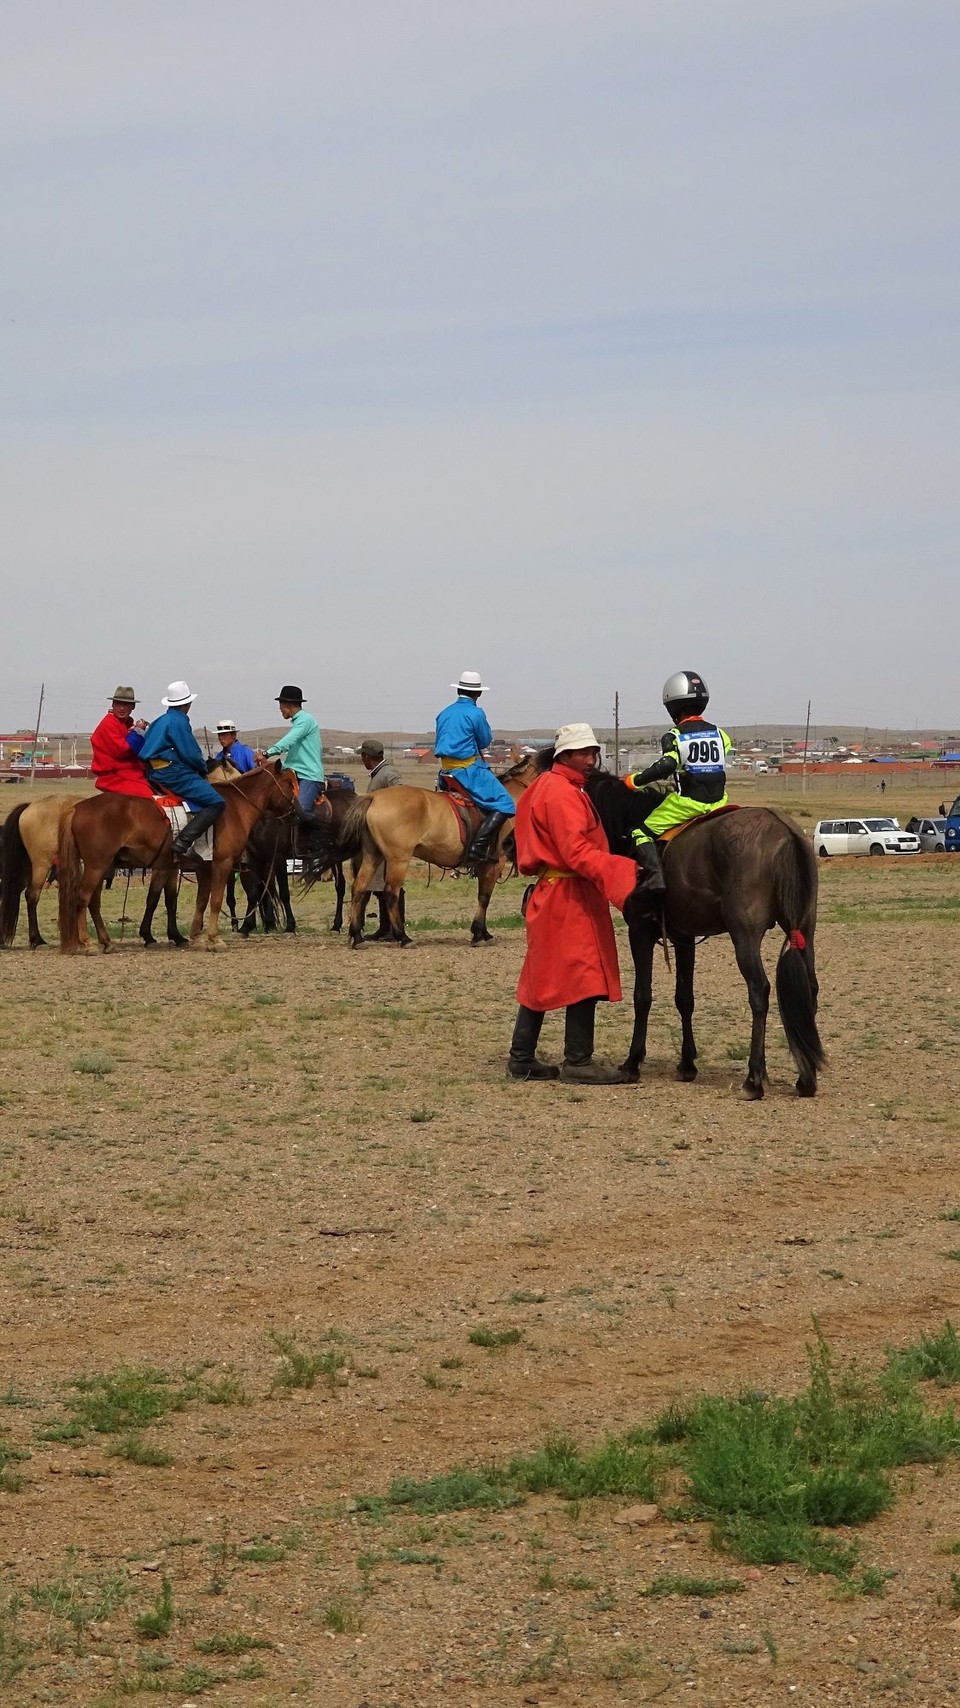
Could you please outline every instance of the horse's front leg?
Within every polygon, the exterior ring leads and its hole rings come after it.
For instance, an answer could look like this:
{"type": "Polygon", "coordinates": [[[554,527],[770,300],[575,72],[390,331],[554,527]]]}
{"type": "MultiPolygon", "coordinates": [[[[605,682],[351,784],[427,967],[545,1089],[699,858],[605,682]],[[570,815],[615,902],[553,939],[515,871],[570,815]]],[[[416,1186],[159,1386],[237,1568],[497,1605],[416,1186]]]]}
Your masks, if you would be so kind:
{"type": "Polygon", "coordinates": [[[219,919],[228,877],[232,867],[232,858],[218,859],[215,854],[213,862],[203,862],[206,878],[206,895],[208,903],[207,918],[207,947],[212,950],[219,950],[225,947],[219,932],[219,919]]]}
{"type": "Polygon", "coordinates": [[[164,875],[163,890],[166,912],[168,941],[175,947],[187,946],[188,940],[179,930],[177,914],[179,887],[178,872],[174,867],[168,867],[164,875]]]}
{"type": "Polygon", "coordinates": [[[634,992],[634,1028],[628,1056],[622,1065],[622,1070],[639,1079],[639,1072],[646,1055],[646,1041],[648,1020],[652,1001],[652,974],[655,937],[650,928],[630,924],[629,929],[629,942],[635,969],[634,992]]]}
{"type": "Polygon", "coordinates": [[[764,1084],[767,1078],[765,1055],[765,1039],[769,1000],[770,986],[763,964],[760,949],[761,937],[756,933],[731,930],[738,966],[746,984],[752,1016],[751,1042],[747,1076],[743,1082],[743,1088],[749,1100],[760,1100],[764,1094],[764,1084]]]}
{"type": "Polygon", "coordinates": [[[695,939],[686,937],[674,938],[675,966],[675,1004],[680,1017],[682,1038],[680,1056],[676,1072],[677,1078],[683,1082],[692,1082],[697,1076],[697,1054],[692,1025],[695,1004],[694,983],[696,944],[695,939]]]}
{"type": "Polygon", "coordinates": [[[236,877],[235,872],[231,870],[226,884],[226,897],[232,931],[236,931],[240,928],[236,909],[236,877]]]}
{"type": "Polygon", "coordinates": [[[487,912],[501,866],[500,858],[486,864],[478,869],[478,898],[477,907],[471,926],[471,945],[476,946],[494,940],[486,924],[487,912]]]}
{"type": "MultiPolygon", "coordinates": [[[[297,928],[290,897],[290,888],[286,860],[281,854],[278,858],[275,879],[277,892],[285,921],[284,929],[286,933],[295,934],[297,928]]],[[[338,890],[338,914],[340,922],[335,928],[339,930],[342,923],[343,896],[345,891],[345,884],[343,880],[342,868],[337,868],[340,875],[340,886],[338,890]]]]}
{"type": "Polygon", "coordinates": [[[189,931],[190,946],[194,948],[199,946],[203,929],[204,915],[210,894],[211,881],[210,862],[199,861],[196,873],[196,885],[197,895],[195,908],[189,931]]]}

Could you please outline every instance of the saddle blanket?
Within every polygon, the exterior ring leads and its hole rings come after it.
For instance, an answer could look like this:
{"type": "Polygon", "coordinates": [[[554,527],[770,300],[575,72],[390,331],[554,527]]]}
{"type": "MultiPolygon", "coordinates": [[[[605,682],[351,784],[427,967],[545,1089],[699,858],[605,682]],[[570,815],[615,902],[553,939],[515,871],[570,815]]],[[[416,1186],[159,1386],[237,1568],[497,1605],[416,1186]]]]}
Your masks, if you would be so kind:
{"type": "MultiPolygon", "coordinates": [[[[190,815],[188,807],[181,802],[176,802],[168,797],[158,797],[157,804],[165,815],[171,827],[172,834],[176,836],[185,826],[190,815]]],[[[213,858],[213,828],[211,827],[191,847],[189,857],[211,862],[213,858]]]]}

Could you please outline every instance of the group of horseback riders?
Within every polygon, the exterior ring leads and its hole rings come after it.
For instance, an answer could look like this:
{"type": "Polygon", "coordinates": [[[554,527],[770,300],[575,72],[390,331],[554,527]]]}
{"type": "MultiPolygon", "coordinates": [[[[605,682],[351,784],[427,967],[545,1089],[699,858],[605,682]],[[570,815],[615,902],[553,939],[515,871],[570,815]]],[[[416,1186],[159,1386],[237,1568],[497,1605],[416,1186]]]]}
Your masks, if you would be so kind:
{"type": "Polygon", "coordinates": [[[298,779],[299,811],[305,817],[311,813],[324,788],[325,778],[321,738],[316,719],[304,710],[304,697],[299,686],[285,684],[277,698],[281,716],[291,727],[267,749],[256,752],[239,740],[235,720],[226,717],[216,723],[221,752],[205,758],[190,724],[190,711],[196,696],[183,680],[171,683],[161,701],[164,713],[149,724],[132,716],[138,703],[132,686],[117,686],[108,712],[91,734],[92,768],[98,790],[149,798],[174,794],[188,807],[189,817],[172,842],[174,854],[182,858],[217,821],[225,809],[225,801],[208,779],[208,772],[221,764],[243,775],[264,759],[282,756],[286,768],[293,771],[298,779]]]}
{"type": "MultiPolygon", "coordinates": [[[[191,814],[174,840],[174,852],[182,857],[224,811],[224,800],[208,780],[208,771],[221,764],[244,775],[265,758],[280,756],[298,778],[300,815],[310,815],[325,787],[322,741],[316,719],[307,710],[300,686],[284,684],[276,700],[288,729],[267,749],[256,751],[241,741],[235,720],[223,717],[215,725],[221,751],[205,758],[191,726],[190,711],[196,696],[183,680],[171,683],[161,701],[163,713],[151,723],[133,717],[138,703],[133,687],[121,685],[115,689],[108,712],[91,735],[92,769],[98,789],[148,798],[171,793],[181,797],[191,814]]],[[[677,672],[664,683],[663,703],[674,722],[661,741],[662,754],[651,766],[624,779],[638,795],[633,855],[643,874],[643,888],[652,895],[663,892],[664,882],[656,840],[665,830],[722,805],[726,799],[725,759],[731,745],[725,732],[704,717],[710,694],[697,672],[677,672]]],[[[479,865],[494,858],[502,826],[515,812],[514,802],[483,757],[494,736],[479,701],[486,688],[478,672],[465,670],[455,684],[456,698],[437,715],[435,737],[440,787],[459,784],[480,811],[482,819],[464,855],[464,864],[479,865]]],[[[383,743],[367,740],[360,753],[373,771],[383,765],[383,743]]]]}

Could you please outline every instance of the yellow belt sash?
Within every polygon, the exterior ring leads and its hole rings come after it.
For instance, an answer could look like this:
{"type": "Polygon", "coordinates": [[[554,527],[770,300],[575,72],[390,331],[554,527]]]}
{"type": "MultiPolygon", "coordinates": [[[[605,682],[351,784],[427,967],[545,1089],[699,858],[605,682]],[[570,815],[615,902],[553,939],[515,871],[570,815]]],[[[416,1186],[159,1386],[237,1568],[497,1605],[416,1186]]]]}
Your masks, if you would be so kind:
{"type": "Polygon", "coordinates": [[[576,874],[569,870],[547,867],[540,873],[537,881],[551,883],[563,878],[575,876],[576,874]]]}
{"type": "Polygon", "coordinates": [[[147,760],[147,763],[151,769],[160,769],[169,767],[171,761],[160,758],[147,760]]]}
{"type": "Polygon", "coordinates": [[[459,759],[440,756],[440,763],[441,769],[445,772],[468,768],[477,762],[477,758],[465,759],[459,759]]]}

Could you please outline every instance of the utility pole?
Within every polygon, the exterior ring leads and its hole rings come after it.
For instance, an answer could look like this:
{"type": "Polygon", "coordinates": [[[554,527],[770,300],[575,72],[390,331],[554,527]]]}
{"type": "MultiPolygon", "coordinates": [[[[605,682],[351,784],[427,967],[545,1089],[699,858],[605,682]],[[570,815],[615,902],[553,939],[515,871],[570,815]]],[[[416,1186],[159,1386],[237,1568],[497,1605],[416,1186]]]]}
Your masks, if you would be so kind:
{"type": "Polygon", "coordinates": [[[614,707],[614,768],[615,774],[619,775],[620,769],[620,731],[619,708],[619,692],[615,690],[614,707]]]}
{"type": "Polygon", "coordinates": [[[33,786],[35,775],[37,751],[42,713],[45,686],[42,682],[40,693],[31,760],[30,785],[33,786]]]}
{"type": "Polygon", "coordinates": [[[811,701],[808,699],[803,755],[802,782],[802,794],[806,795],[807,771],[807,764],[811,710],[811,701]]]}

